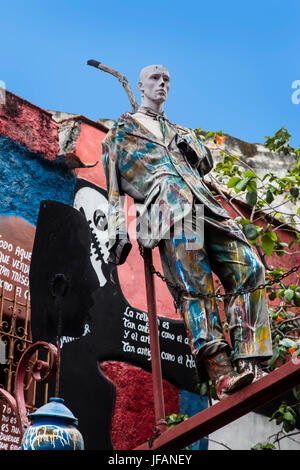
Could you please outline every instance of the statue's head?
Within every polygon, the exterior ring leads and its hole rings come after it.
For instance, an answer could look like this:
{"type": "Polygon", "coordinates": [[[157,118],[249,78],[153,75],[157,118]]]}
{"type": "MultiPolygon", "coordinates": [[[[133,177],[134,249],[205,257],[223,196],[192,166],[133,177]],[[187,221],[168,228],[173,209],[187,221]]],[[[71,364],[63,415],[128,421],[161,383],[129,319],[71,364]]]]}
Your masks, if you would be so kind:
{"type": "Polygon", "coordinates": [[[142,103],[145,106],[151,107],[151,103],[156,105],[162,104],[166,101],[170,87],[170,76],[168,71],[165,66],[159,65],[151,65],[146,67],[141,70],[138,85],[139,89],[141,93],[142,103]]]}

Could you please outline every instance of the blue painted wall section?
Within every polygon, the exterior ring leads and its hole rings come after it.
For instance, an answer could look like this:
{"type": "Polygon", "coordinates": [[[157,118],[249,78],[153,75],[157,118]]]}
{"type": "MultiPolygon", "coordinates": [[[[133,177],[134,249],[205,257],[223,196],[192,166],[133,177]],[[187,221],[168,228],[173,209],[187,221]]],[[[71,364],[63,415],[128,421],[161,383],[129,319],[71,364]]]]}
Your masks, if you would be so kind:
{"type": "MultiPolygon", "coordinates": [[[[180,413],[188,415],[190,417],[202,411],[208,407],[208,400],[207,396],[200,397],[200,395],[184,390],[180,391],[180,413]]],[[[192,450],[208,450],[208,440],[203,438],[188,447],[192,450]]]]}
{"type": "Polygon", "coordinates": [[[76,177],[66,166],[62,157],[57,158],[55,161],[46,160],[43,155],[34,153],[18,143],[6,136],[0,134],[0,215],[16,215],[22,217],[32,224],[36,226],[40,203],[40,201],[49,199],[64,203],[73,206],[76,177]]]}

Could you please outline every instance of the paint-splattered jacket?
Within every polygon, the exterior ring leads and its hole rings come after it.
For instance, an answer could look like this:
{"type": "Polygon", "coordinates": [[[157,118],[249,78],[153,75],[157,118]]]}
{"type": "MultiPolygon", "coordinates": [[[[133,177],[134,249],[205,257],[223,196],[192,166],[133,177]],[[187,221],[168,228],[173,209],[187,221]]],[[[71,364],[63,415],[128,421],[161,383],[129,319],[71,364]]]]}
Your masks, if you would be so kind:
{"type": "Polygon", "coordinates": [[[164,234],[174,223],[182,219],[193,206],[193,202],[204,204],[211,212],[219,217],[228,220],[229,216],[226,211],[215,199],[205,184],[202,177],[212,169],[213,165],[210,151],[196,138],[195,134],[188,129],[177,126],[168,126],[168,133],[164,142],[160,141],[129,113],[125,113],[116,121],[103,142],[102,159],[106,174],[108,195],[109,248],[111,252],[110,260],[118,265],[124,262],[130,248],[130,243],[128,238],[124,211],[121,203],[120,196],[127,194],[143,206],[138,208],[139,220],[150,227],[153,222],[153,211],[151,211],[154,202],[161,212],[160,219],[154,221],[159,227],[159,237],[147,238],[137,234],[137,239],[145,248],[153,248],[157,245],[164,234]],[[116,233],[123,234],[117,238],[116,233]]]}

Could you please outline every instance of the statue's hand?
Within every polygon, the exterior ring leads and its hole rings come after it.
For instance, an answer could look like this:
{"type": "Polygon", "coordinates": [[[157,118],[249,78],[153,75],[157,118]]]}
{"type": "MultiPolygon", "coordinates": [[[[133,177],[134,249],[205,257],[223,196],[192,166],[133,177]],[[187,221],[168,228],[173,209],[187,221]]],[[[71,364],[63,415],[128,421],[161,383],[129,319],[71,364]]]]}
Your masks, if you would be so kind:
{"type": "Polygon", "coordinates": [[[124,263],[126,260],[132,248],[132,245],[128,237],[128,236],[124,238],[119,238],[119,236],[117,236],[116,242],[110,250],[110,255],[109,253],[108,261],[116,265],[120,265],[124,263]]]}

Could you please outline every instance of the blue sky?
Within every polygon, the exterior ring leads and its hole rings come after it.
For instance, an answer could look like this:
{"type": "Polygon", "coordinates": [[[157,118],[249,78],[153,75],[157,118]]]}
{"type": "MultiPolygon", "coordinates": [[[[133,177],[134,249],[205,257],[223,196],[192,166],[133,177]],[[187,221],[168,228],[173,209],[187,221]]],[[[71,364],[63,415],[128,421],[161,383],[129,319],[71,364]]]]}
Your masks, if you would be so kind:
{"type": "Polygon", "coordinates": [[[121,85],[116,78],[86,65],[87,59],[95,59],[125,74],[138,98],[137,82],[140,69],[148,64],[163,64],[170,70],[171,88],[165,110],[170,120],[191,127],[224,132],[249,142],[264,142],[265,135],[273,135],[281,126],[286,126],[292,136],[292,146],[300,147],[299,125],[300,104],[292,104],[292,83],[300,78],[300,0],[253,0],[247,3],[231,0],[209,2],[205,1],[119,0],[103,2],[99,0],[52,0],[48,2],[40,0],[1,2],[0,11],[1,51],[0,78],[9,90],[43,108],[81,114],[95,120],[99,118],[116,118],[123,112],[130,109],[129,101],[121,85]]]}

